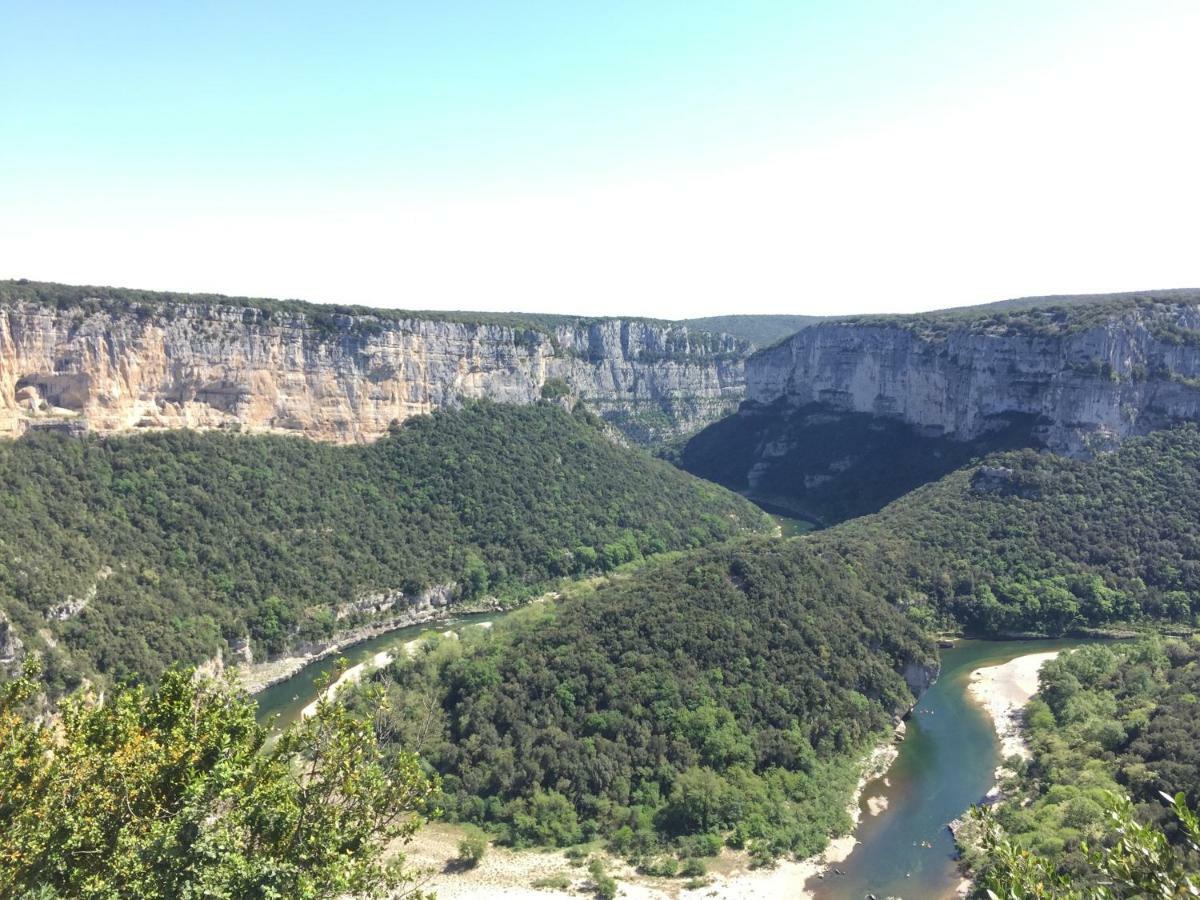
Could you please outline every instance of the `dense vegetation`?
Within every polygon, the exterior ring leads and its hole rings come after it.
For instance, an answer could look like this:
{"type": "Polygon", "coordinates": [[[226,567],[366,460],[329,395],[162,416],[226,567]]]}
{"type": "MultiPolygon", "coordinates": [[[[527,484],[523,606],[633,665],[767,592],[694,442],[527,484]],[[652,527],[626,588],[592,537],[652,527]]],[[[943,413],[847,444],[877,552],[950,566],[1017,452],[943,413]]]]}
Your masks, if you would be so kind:
{"type": "Polygon", "coordinates": [[[782,853],[811,854],[849,823],[844,809],[863,754],[913,701],[901,671],[932,659],[932,647],[912,623],[870,594],[846,568],[817,559],[803,543],[757,539],[690,554],[600,587],[594,594],[510,617],[494,633],[458,643],[446,641],[381,673],[395,714],[385,727],[443,773],[447,809],[460,819],[486,825],[512,844],[568,845],[602,835],[613,850],[649,864],[667,846],[680,855],[711,855],[725,843],[748,847],[764,860],[782,853]]]}
{"type": "Polygon", "coordinates": [[[986,635],[1032,632],[1052,635],[1113,622],[1171,622],[1194,625],[1200,612],[1200,429],[1189,424],[1128,442],[1118,451],[1087,462],[1027,450],[1001,454],[916,490],[878,513],[807,538],[844,561],[914,619],[934,625],[961,626],[986,635]]]}
{"type": "MultiPolygon", "coordinates": [[[[1195,808],[1200,802],[1200,640],[1164,640],[1156,637],[1135,643],[1084,647],[1043,666],[1039,696],[1031,702],[1027,715],[1028,737],[1034,756],[1009,786],[1012,798],[1000,807],[994,821],[1011,846],[1046,860],[1076,888],[1095,886],[1107,877],[1088,850],[1117,842],[1112,815],[1128,806],[1128,817],[1161,833],[1167,843],[1174,844],[1181,868],[1200,875],[1200,834],[1189,833],[1176,808],[1164,806],[1162,799],[1179,793],[1181,806],[1195,808]],[[1114,804],[1113,798],[1126,795],[1132,802],[1114,804]]],[[[974,848],[968,856],[985,877],[1005,861],[990,848],[974,848]]]]}
{"type": "Polygon", "coordinates": [[[1093,328],[1121,315],[1137,311],[1147,318],[1152,332],[1174,343],[1188,342],[1193,346],[1200,345],[1200,334],[1178,329],[1174,324],[1179,305],[1200,305],[1200,289],[1175,289],[1111,294],[1054,296],[1016,299],[987,304],[905,315],[865,315],[838,319],[838,323],[896,327],[914,331],[926,340],[943,341],[953,332],[1007,336],[1059,337],[1093,328]]]}
{"type": "MultiPolygon", "coordinates": [[[[1117,453],[1086,463],[1023,450],[999,455],[913,492],[881,512],[795,541],[752,541],[701,551],[642,573],[465,646],[446,643],[386,676],[399,719],[389,725],[443,773],[451,814],[490,827],[511,843],[565,844],[598,835],[647,866],[665,846],[684,856],[714,849],[723,841],[750,845],[760,856],[810,852],[843,823],[841,805],[854,779],[854,759],[909,697],[895,671],[927,652],[920,635],[937,626],[964,626],[988,634],[1023,631],[1053,634],[1115,622],[1195,622],[1200,609],[1200,429],[1186,426],[1133,441],[1117,453]]],[[[1191,725],[1170,738],[1165,717],[1138,735],[1175,768],[1188,763],[1191,725]]]]}
{"type": "Polygon", "coordinates": [[[745,403],[736,414],[719,420],[692,437],[679,451],[663,453],[689,472],[826,524],[871,513],[919,486],[935,480],[992,451],[1031,445],[1031,419],[1017,416],[1009,426],[967,442],[924,436],[905,423],[861,413],[834,412],[816,405],[794,410],[781,403],[765,407],[745,403]],[[766,446],[773,448],[768,455],[760,451],[766,446]],[[753,468],[753,487],[748,479],[753,468]]]}
{"type": "Polygon", "coordinates": [[[1003,831],[986,812],[977,812],[983,856],[988,865],[972,892],[974,896],[988,900],[1033,900],[1038,897],[1056,900],[1134,900],[1188,898],[1200,896],[1200,820],[1194,810],[1188,807],[1181,793],[1167,799],[1181,838],[1172,843],[1160,827],[1140,821],[1128,799],[1116,794],[1104,797],[1109,812],[1105,830],[1095,844],[1081,844],[1081,860],[1087,870],[1073,874],[1062,871],[1054,858],[1023,848],[1003,831]]]}
{"type": "Polygon", "coordinates": [[[316,715],[268,745],[266,730],[255,723],[253,702],[222,684],[193,678],[190,671],[170,670],[155,691],[121,686],[100,704],[79,696],[64,704],[58,724],[32,714],[31,700],[37,686],[33,669],[0,687],[0,896],[45,900],[53,898],[292,898],[379,897],[418,896],[400,858],[383,859],[388,842],[411,835],[428,809],[435,785],[424,776],[414,755],[392,749],[385,761],[370,721],[354,718],[334,704],[322,703],[316,715]]]}
{"type": "Polygon", "coordinates": [[[342,447],[289,438],[178,431],[126,438],[72,440],[43,433],[0,444],[0,602],[28,649],[44,644],[48,679],[57,687],[68,686],[82,673],[155,676],[173,661],[197,661],[249,633],[256,656],[278,652],[296,641],[322,638],[357,621],[350,602],[366,595],[455,583],[459,598],[526,594],[549,579],[606,570],[648,554],[703,545],[768,523],[750,503],[657,461],[610,443],[587,413],[567,414],[549,403],[525,408],[477,404],[412,420],[372,446],[342,447]]]}

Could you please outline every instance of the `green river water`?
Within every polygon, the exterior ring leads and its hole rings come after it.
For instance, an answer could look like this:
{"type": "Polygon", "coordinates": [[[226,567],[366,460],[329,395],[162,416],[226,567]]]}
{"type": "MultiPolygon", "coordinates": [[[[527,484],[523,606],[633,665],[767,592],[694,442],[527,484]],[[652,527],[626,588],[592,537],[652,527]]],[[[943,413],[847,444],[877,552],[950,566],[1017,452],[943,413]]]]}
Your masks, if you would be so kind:
{"type": "Polygon", "coordinates": [[[1082,641],[1063,639],[1012,641],[961,641],[952,649],[942,650],[940,679],[924,694],[908,720],[906,736],[893,767],[863,791],[862,817],[855,835],[860,843],[839,868],[845,875],[828,874],[807,884],[820,900],[861,900],[869,895],[924,900],[953,897],[960,878],[955,862],[955,847],[947,824],[983,798],[994,782],[994,770],[1000,762],[1000,747],[989,715],[969,697],[967,688],[972,671],[1028,654],[1078,646],[1082,641]],[[889,806],[875,817],[866,808],[867,798],[885,796],[889,806]]]}
{"type": "Polygon", "coordinates": [[[498,622],[506,616],[506,612],[490,612],[458,615],[444,620],[400,628],[361,642],[306,667],[292,677],[256,694],[259,721],[264,722],[273,716],[278,716],[276,727],[283,728],[298,718],[303,708],[313,701],[317,695],[316,681],[334,670],[339,658],[345,658],[351,666],[367,661],[382,651],[397,651],[406,643],[430,631],[453,630],[486,622],[498,622]]]}

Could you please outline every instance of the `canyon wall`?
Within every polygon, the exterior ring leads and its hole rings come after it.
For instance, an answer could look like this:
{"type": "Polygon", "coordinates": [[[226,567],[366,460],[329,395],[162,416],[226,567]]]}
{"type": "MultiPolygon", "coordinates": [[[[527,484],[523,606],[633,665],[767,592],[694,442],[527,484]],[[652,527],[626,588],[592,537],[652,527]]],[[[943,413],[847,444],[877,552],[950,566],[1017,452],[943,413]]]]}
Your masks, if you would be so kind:
{"type": "Polygon", "coordinates": [[[1093,297],[1038,298],[916,316],[868,317],[818,322],[746,360],[747,398],[736,414],[706,427],[683,446],[679,459],[684,469],[824,525],[873,512],[904,494],[994,451],[1034,446],[1081,458],[1113,448],[1126,438],[1200,417],[1200,290],[1093,297]]]}
{"type": "Polygon", "coordinates": [[[0,305],[0,434],[14,437],[34,427],[116,432],[185,427],[287,433],[336,442],[367,442],[385,433],[390,423],[473,398],[527,404],[566,385],[570,392],[637,442],[653,443],[693,430],[735,410],[744,393],[744,359],[751,347],[743,340],[645,320],[564,320],[543,330],[431,318],[301,313],[209,303],[63,305],[17,300],[0,305]]]}
{"type": "Polygon", "coordinates": [[[1076,456],[1111,448],[1127,437],[1200,416],[1200,291],[1177,302],[1125,303],[1084,313],[1081,308],[990,325],[987,321],[948,323],[931,330],[917,317],[895,321],[829,322],[813,325],[773,348],[757,353],[747,363],[747,401],[760,406],[779,405],[786,409],[821,407],[838,412],[863,413],[907,423],[921,435],[967,442],[1020,416],[1033,417],[1035,438],[1051,450],[1076,456]]]}

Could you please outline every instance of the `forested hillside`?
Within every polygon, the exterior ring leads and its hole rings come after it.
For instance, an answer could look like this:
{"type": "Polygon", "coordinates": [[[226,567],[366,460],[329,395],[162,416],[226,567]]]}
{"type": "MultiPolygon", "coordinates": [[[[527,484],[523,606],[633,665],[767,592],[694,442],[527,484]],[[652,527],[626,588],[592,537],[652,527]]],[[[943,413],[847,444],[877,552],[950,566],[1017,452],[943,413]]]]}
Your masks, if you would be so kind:
{"type": "Polygon", "coordinates": [[[1119,450],[1088,462],[1028,450],[996,455],[912,492],[875,515],[864,517],[811,537],[824,551],[841,556],[882,593],[918,621],[958,624],[984,634],[1035,632],[1054,635],[1076,628],[1125,621],[1196,623],[1200,608],[1200,428],[1189,424],[1130,441],[1119,450]]]}
{"type": "MultiPolygon", "coordinates": [[[[1192,873],[1200,872],[1200,853],[1190,852],[1188,836],[1164,798],[1182,794],[1185,805],[1194,809],[1200,801],[1200,719],[1196,708],[1200,691],[1200,644],[1196,640],[1167,640],[1156,638],[1134,643],[1085,647],[1046,664],[1040,675],[1040,693],[1027,710],[1028,737],[1034,756],[1010,786],[1011,798],[1000,806],[995,820],[1013,846],[1039,855],[1080,890],[1112,881],[1097,870],[1085,847],[1106,848],[1116,841],[1111,812],[1128,796],[1138,820],[1162,829],[1192,873]]],[[[984,878],[1004,862],[968,844],[967,858],[984,878]]]]}
{"type": "MultiPolygon", "coordinates": [[[[621,853],[647,859],[668,846],[683,856],[723,841],[752,845],[762,856],[811,852],[845,823],[841,810],[855,778],[855,761],[912,699],[901,673],[917,676],[931,655],[927,636],[934,627],[965,627],[982,635],[1021,631],[1049,634],[1114,623],[1196,622],[1200,569],[1200,429],[1187,426],[1130,442],[1117,453],[1087,463],[1028,451],[997,455],[914,492],[879,513],[792,541],[751,540],[696,552],[528,618],[463,645],[448,642],[381,675],[400,714],[386,729],[402,747],[421,741],[424,755],[443,776],[451,814],[489,825],[512,843],[567,844],[601,834],[621,853]]],[[[1163,757],[1187,764],[1174,748],[1163,757]]]]}
{"type": "Polygon", "coordinates": [[[398,714],[384,728],[400,746],[416,747],[442,773],[450,814],[489,825],[512,844],[573,844],[597,835],[608,839],[614,851],[646,860],[667,847],[682,855],[709,855],[727,841],[768,859],[782,853],[811,854],[849,824],[845,808],[863,756],[914,701],[904,673],[918,690],[932,678],[934,650],[916,626],[873,595],[844,567],[818,559],[805,543],[759,540],[697,552],[600,588],[592,595],[506,621],[495,633],[461,643],[445,642],[380,674],[398,714]]]}
{"type": "MultiPolygon", "coordinates": [[[[1200,304],[1200,288],[1181,288],[1102,294],[1066,295],[1020,298],[913,314],[849,316],[838,320],[849,324],[894,326],[911,330],[929,338],[944,339],[953,329],[965,329],[971,333],[997,336],[1028,335],[1055,337],[1082,331],[1104,324],[1120,314],[1139,310],[1148,316],[1152,329],[1161,324],[1166,334],[1176,332],[1165,322],[1171,312],[1179,306],[1200,304]]],[[[1194,344],[1200,335],[1176,333],[1176,339],[1194,344]]]]}
{"type": "Polygon", "coordinates": [[[154,676],[172,662],[196,662],[248,634],[257,658],[302,640],[320,639],[358,620],[347,605],[367,594],[414,593],[448,583],[456,597],[525,595],[547,579],[599,571],[660,551],[697,547],[767,524],[764,516],[744,500],[608,440],[587,413],[568,414],[550,403],[521,408],[481,403],[412,420],[372,446],[340,447],[291,438],[179,431],[126,438],[69,439],[46,433],[0,444],[0,602],[25,650],[44,648],[48,679],[57,687],[69,686],[82,674],[154,676]]]}

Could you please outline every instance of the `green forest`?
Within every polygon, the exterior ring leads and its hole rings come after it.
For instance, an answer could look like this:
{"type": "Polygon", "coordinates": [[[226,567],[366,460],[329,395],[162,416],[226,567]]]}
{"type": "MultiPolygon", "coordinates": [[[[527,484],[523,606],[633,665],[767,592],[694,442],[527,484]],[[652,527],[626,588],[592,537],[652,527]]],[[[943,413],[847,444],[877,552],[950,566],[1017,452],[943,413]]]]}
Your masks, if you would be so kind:
{"type": "Polygon", "coordinates": [[[42,636],[47,681],[58,689],[70,687],[83,675],[154,677],[172,662],[197,662],[248,633],[257,658],[357,623],[355,613],[338,620],[339,607],[365,595],[454,583],[458,599],[524,597],[554,579],[604,571],[647,555],[696,547],[770,525],[764,514],[739,497],[607,440],[595,419],[581,410],[572,415],[549,403],[524,408],[480,403],[411,420],[374,445],[343,447],[290,438],[179,431],[132,437],[71,439],[43,433],[0,444],[0,606],[31,645],[42,636]]]}
{"type": "Polygon", "coordinates": [[[594,591],[505,621],[493,634],[431,644],[412,662],[400,663],[378,674],[396,714],[382,725],[397,747],[415,747],[443,779],[446,810],[460,820],[483,824],[511,845],[569,845],[602,836],[612,850],[652,866],[658,853],[709,857],[725,844],[747,848],[764,861],[789,852],[803,857],[821,849],[829,835],[847,829],[846,799],[857,780],[862,757],[914,702],[902,673],[907,667],[922,687],[935,666],[933,645],[914,624],[866,590],[851,573],[814,555],[804,543],[758,539],[702,551],[637,572],[594,591]]]}
{"type": "MultiPolygon", "coordinates": [[[[511,844],[569,844],[603,834],[613,850],[643,861],[669,850],[683,858],[725,844],[752,847],[761,858],[810,852],[844,825],[842,809],[862,753],[912,700],[899,671],[932,658],[926,635],[946,627],[991,636],[1020,632],[1057,635],[1111,624],[1194,624],[1200,512],[1200,429],[1189,425],[1130,442],[1117,453],[1084,463],[1024,450],[995,456],[912,493],[879,513],[794,540],[742,540],[645,570],[463,644],[445,642],[381,675],[396,709],[420,711],[387,724],[398,747],[420,742],[422,755],[443,777],[450,814],[488,827],[511,844]]],[[[1183,765],[1189,732],[1161,755],[1183,765]]],[[[1180,773],[1175,786],[1195,790],[1193,771],[1180,773]]],[[[1143,743],[1167,726],[1165,718],[1141,735],[1143,743]]]]}
{"type": "MultiPolygon", "coordinates": [[[[1076,889],[1097,888],[1110,881],[1112,873],[1097,868],[1094,851],[1117,843],[1112,816],[1128,808],[1132,828],[1155,828],[1165,836],[1181,869],[1200,873],[1200,853],[1191,845],[1200,835],[1188,834],[1183,817],[1165,799],[1181,795],[1182,805],[1195,809],[1200,803],[1200,637],[1184,640],[1155,637],[1135,642],[1086,646],[1046,664],[1040,674],[1040,692],[1027,709],[1027,732],[1033,759],[1016,765],[1017,774],[1007,786],[1010,799],[999,807],[994,820],[1011,846],[1043,858],[1076,889]]],[[[986,878],[1004,859],[968,843],[965,852],[974,869],[986,878]]]]}
{"type": "Polygon", "coordinates": [[[839,557],[909,616],[934,626],[961,627],[982,636],[1034,633],[1053,636],[1112,623],[1196,623],[1200,608],[1200,428],[1185,425],[1126,442],[1119,450],[1088,462],[1027,450],[996,455],[913,491],[880,512],[816,534],[810,540],[839,557]]]}

